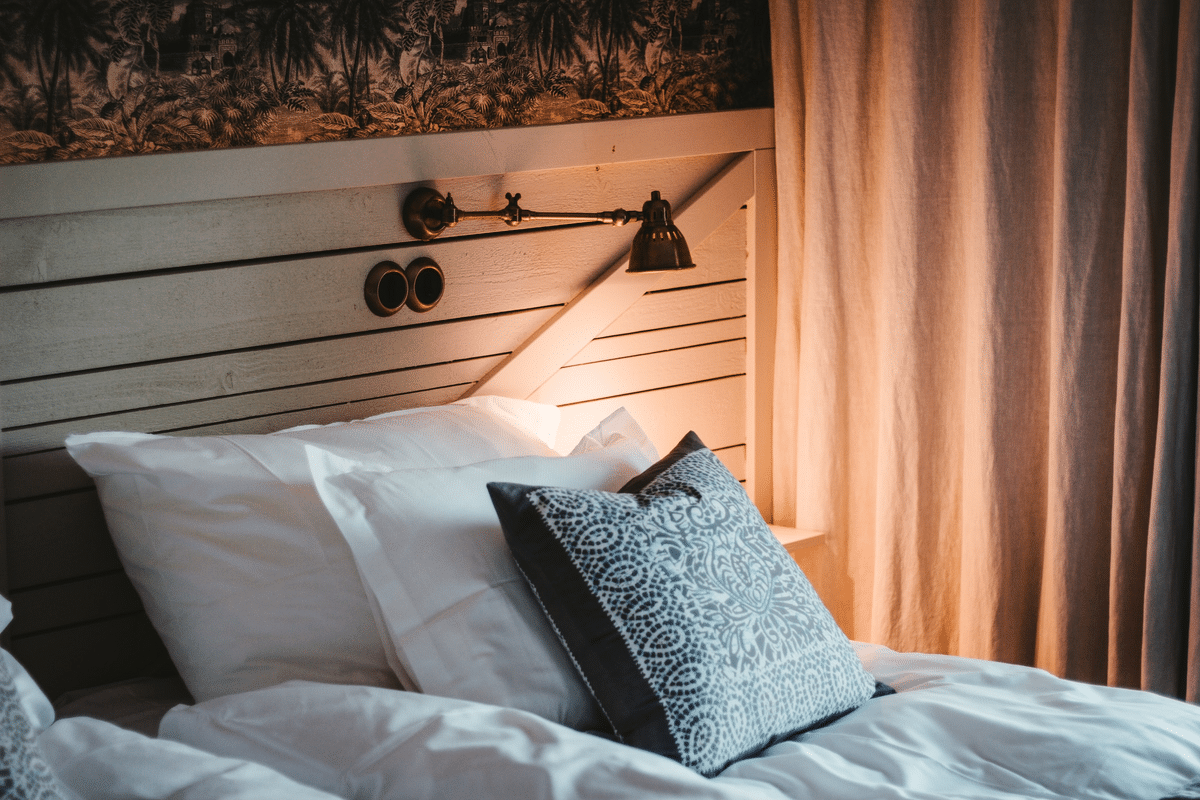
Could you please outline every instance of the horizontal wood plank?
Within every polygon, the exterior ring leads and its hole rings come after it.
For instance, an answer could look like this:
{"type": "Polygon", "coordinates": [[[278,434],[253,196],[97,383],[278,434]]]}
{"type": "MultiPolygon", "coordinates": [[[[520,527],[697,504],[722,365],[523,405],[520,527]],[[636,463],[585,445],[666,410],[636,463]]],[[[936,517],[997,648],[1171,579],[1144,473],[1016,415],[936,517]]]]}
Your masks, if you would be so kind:
{"type": "Polygon", "coordinates": [[[643,429],[661,455],[670,451],[689,430],[694,430],[709,448],[716,449],[745,444],[745,376],[738,376],[569,405],[562,408],[562,419],[555,447],[561,452],[569,449],[585,433],[618,408],[625,407],[643,429]]]}
{"type": "MultiPolygon", "coordinates": [[[[458,206],[473,210],[500,209],[506,204],[505,192],[522,192],[522,205],[539,210],[602,211],[622,207],[637,209],[656,188],[669,200],[688,197],[729,158],[723,154],[633,163],[587,166],[517,175],[491,175],[388,186],[368,186],[334,191],[245,198],[4,220],[0,220],[0,286],[23,285],[206,264],[411,242],[400,220],[403,199],[420,184],[454,195],[458,206]]],[[[441,239],[497,231],[495,223],[466,222],[443,233],[441,239]]],[[[524,229],[563,224],[537,221],[523,224],[524,229]]]]}
{"type": "Polygon", "coordinates": [[[635,393],[660,388],[745,374],[745,339],[729,341],[562,368],[529,398],[537,402],[560,405],[635,393]]]}
{"type": "Polygon", "coordinates": [[[153,433],[192,430],[244,420],[274,417],[286,412],[299,413],[309,409],[339,407],[365,399],[389,397],[433,388],[466,385],[475,382],[504,356],[496,355],[326,382],[210,399],[196,402],[162,406],[80,420],[74,420],[7,430],[4,434],[3,445],[6,455],[17,455],[60,447],[68,434],[100,430],[117,430],[153,433]]]}
{"type": "Polygon", "coordinates": [[[142,603],[132,584],[123,571],[105,574],[13,593],[10,599],[13,604],[13,618],[11,634],[18,637],[45,631],[143,611],[142,603]]]}
{"type": "Polygon", "coordinates": [[[478,356],[506,354],[553,314],[553,307],[409,328],[381,331],[335,339],[248,350],[54,377],[8,385],[4,388],[5,422],[9,428],[227,396],[232,396],[453,361],[467,354],[478,356]]]}
{"type": "MultiPolygon", "coordinates": [[[[11,334],[0,356],[0,382],[206,354],[560,305],[573,298],[629,245],[626,235],[601,226],[585,226],[569,230],[560,228],[410,246],[133,277],[116,280],[51,286],[0,293],[0,314],[11,334]],[[403,309],[394,317],[378,318],[367,309],[362,289],[367,273],[378,261],[389,260],[405,265],[420,254],[435,257],[446,274],[445,295],[437,307],[422,315],[403,309]]],[[[705,283],[729,271],[723,260],[687,272],[690,285],[705,283]]]]}
{"type": "Polygon", "coordinates": [[[9,592],[13,592],[59,581],[121,569],[120,563],[105,524],[101,507],[95,491],[86,491],[7,505],[5,509],[8,537],[9,592]]]}
{"type": "Polygon", "coordinates": [[[503,174],[745,151],[775,146],[772,108],[696,114],[598,121],[534,127],[517,127],[359,140],[237,148],[125,158],[98,159],[9,166],[0,171],[0,219],[246,197],[323,191],[480,175],[503,174]]]}
{"type": "Polygon", "coordinates": [[[32,636],[13,638],[10,651],[35,679],[44,693],[52,699],[70,690],[96,686],[133,677],[165,676],[175,674],[175,670],[160,639],[143,612],[32,636]]]}
{"type": "Polygon", "coordinates": [[[194,270],[91,283],[59,285],[0,294],[0,315],[13,333],[0,357],[0,381],[278,344],[562,304],[588,284],[606,261],[628,245],[604,235],[611,231],[593,226],[570,231],[562,229],[522,232],[484,239],[452,240],[425,245],[256,263],[231,268],[194,270]],[[375,264],[386,259],[404,266],[420,254],[434,257],[445,271],[446,291],[439,305],[420,316],[404,308],[393,317],[377,317],[367,308],[363,293],[364,279],[375,264]],[[563,253],[562,263],[535,256],[545,250],[563,253]]]}
{"type": "MultiPolygon", "coordinates": [[[[82,408],[97,412],[118,404],[123,378],[130,387],[134,402],[142,390],[153,403],[171,402],[181,386],[180,396],[211,395],[227,386],[257,390],[282,380],[318,381],[363,359],[385,369],[403,363],[414,352],[428,346],[435,357],[442,357],[436,326],[408,330],[382,332],[369,336],[378,342],[361,342],[362,356],[354,359],[336,342],[307,343],[267,351],[135,367],[115,372],[111,377],[102,372],[2,387],[7,415],[9,398],[21,397],[29,417],[38,412],[37,385],[46,391],[45,410],[49,416],[76,416],[82,408]],[[419,336],[417,347],[403,337],[419,336]]],[[[651,327],[655,329],[594,340],[581,355],[581,363],[726,339],[728,333],[745,329],[742,316],[710,323],[691,322],[698,314],[728,314],[740,308],[741,293],[726,286],[704,286],[642,297],[612,329],[651,327]]],[[[76,424],[24,434],[29,452],[19,455],[13,452],[3,461],[5,494],[10,501],[86,487],[92,482],[61,449],[44,451],[68,432],[122,429],[122,420],[99,415],[76,424]]],[[[257,417],[242,425],[259,434],[315,420],[337,421],[392,410],[393,399],[384,399],[370,407],[379,411],[364,412],[362,405],[316,410],[292,410],[285,421],[276,414],[257,417]]],[[[507,318],[463,322],[466,331],[490,343],[504,341],[506,325],[520,325],[523,331],[535,326],[551,312],[542,309],[507,318]]],[[[184,421],[167,414],[161,427],[146,426],[149,432],[188,429],[184,421]]],[[[452,389],[441,396],[457,399],[452,389]]],[[[229,433],[229,424],[216,428],[229,433]]]]}
{"type": "Polygon", "coordinates": [[[717,449],[713,452],[722,462],[735,478],[741,481],[745,481],[746,463],[746,449],[745,445],[717,449]]]}
{"type": "Polygon", "coordinates": [[[745,280],[700,287],[649,293],[641,298],[623,314],[599,334],[599,338],[716,320],[745,317],[746,311],[745,280]]]}
{"type": "Polygon", "coordinates": [[[61,449],[2,459],[5,500],[10,503],[50,494],[57,494],[91,486],[93,482],[62,448],[61,449]]]}
{"type": "Polygon", "coordinates": [[[744,317],[674,327],[594,339],[565,366],[573,366],[629,357],[635,355],[668,351],[704,344],[746,338],[746,322],[744,317]]]}

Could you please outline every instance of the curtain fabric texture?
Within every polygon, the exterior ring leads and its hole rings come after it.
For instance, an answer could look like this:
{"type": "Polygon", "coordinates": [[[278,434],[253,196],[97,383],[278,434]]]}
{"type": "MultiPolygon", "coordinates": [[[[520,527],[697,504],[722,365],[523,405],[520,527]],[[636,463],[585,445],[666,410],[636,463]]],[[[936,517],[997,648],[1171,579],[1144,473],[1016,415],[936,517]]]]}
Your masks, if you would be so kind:
{"type": "Polygon", "coordinates": [[[933,0],[771,0],[779,182],[780,286],[776,362],[775,520],[827,532],[834,577],[826,601],[850,636],[895,647],[1033,664],[1064,676],[1200,699],[1200,518],[1197,512],[1198,240],[1200,233],[1200,1],[986,0],[950,3],[933,0]]]}

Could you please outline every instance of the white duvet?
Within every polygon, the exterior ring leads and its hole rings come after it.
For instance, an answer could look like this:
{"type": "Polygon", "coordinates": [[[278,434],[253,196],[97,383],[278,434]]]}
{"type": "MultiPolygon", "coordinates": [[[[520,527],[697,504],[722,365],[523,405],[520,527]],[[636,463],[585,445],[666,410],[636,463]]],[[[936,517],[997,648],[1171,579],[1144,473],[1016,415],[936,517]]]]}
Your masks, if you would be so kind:
{"type": "Polygon", "coordinates": [[[875,699],[830,725],[779,744],[709,780],[669,760],[508,709],[384,689],[295,683],[172,709],[163,720],[159,735],[220,755],[263,764],[302,784],[347,798],[458,798],[512,800],[563,798],[763,798],[1073,798],[1162,799],[1200,777],[1200,711],[1198,707],[1144,693],[1068,682],[1038,670],[943,656],[899,654],[878,646],[856,645],[867,668],[899,693],[875,699]]]}

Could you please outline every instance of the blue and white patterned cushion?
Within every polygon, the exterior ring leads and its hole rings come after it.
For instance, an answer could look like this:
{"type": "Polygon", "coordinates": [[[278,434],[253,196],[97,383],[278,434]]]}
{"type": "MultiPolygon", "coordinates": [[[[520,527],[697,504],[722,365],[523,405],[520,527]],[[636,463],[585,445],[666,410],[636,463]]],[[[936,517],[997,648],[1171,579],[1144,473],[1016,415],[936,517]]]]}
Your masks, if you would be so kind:
{"type": "Polygon", "coordinates": [[[489,487],[504,533],[517,563],[621,741],[671,757],[707,776],[738,759],[852,710],[871,697],[877,686],[799,568],[774,537],[736,479],[692,433],[673,452],[617,493],[492,483],[489,487]]]}
{"type": "Polygon", "coordinates": [[[0,658],[0,797],[27,800],[60,800],[65,794],[42,755],[35,736],[35,729],[24,706],[14,677],[5,659],[0,658]]]}

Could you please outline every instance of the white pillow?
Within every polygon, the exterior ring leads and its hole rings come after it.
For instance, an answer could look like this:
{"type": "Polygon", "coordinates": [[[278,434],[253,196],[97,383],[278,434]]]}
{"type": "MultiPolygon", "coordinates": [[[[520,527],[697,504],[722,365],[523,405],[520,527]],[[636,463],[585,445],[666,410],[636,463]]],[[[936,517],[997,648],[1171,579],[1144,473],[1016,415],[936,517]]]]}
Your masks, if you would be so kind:
{"type": "Polygon", "coordinates": [[[301,784],[266,766],[246,760],[241,755],[217,756],[180,742],[151,738],[96,719],[80,717],[57,721],[39,737],[38,744],[55,777],[78,796],[90,800],[216,800],[335,800],[336,796],[301,784]]]}
{"type": "Polygon", "coordinates": [[[399,679],[389,667],[360,578],[348,548],[313,489],[304,447],[313,444],[345,458],[397,467],[453,466],[501,457],[550,454],[560,412],[552,406],[498,398],[484,398],[461,404],[406,410],[349,423],[298,428],[270,435],[179,437],[115,432],[68,436],[67,451],[95,479],[107,523],[122,562],[191,694],[200,700],[272,685],[291,679],[396,686],[399,679]]]}
{"type": "Polygon", "coordinates": [[[630,436],[602,430],[615,428],[611,418],[586,438],[579,453],[564,457],[517,457],[446,469],[394,470],[385,466],[359,464],[314,447],[306,448],[318,493],[349,544],[378,614],[380,629],[395,669],[409,675],[421,692],[517,708],[575,728],[598,728],[604,725],[597,706],[517,568],[506,545],[486,487],[489,482],[500,481],[615,491],[655,461],[656,452],[623,408],[615,414],[637,432],[630,436]]]}

